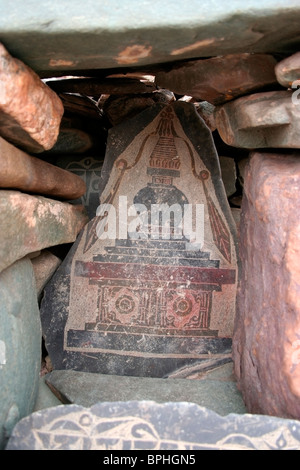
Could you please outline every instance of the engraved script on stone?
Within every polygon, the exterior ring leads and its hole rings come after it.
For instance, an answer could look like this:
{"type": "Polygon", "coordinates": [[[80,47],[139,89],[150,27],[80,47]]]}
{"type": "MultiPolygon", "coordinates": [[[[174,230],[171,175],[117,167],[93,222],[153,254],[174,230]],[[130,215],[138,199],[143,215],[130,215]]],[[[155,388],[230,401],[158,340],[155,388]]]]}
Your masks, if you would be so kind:
{"type": "Polygon", "coordinates": [[[78,405],[65,405],[46,409],[22,419],[15,427],[6,448],[8,450],[166,450],[299,450],[300,434],[300,425],[298,421],[282,419],[270,416],[233,414],[223,417],[208,409],[191,403],[182,402],[159,404],[149,401],[112,402],[99,403],[90,408],[85,408],[78,405]]]}
{"type": "MultiPolygon", "coordinates": [[[[63,329],[63,352],[58,360],[52,359],[57,368],[72,368],[94,372],[162,376],[182,365],[211,358],[211,354],[220,355],[230,352],[234,318],[237,271],[237,260],[234,223],[229,209],[211,133],[196,113],[193,105],[178,102],[170,106],[158,105],[139,115],[140,122],[132,119],[141,129],[120,146],[122,133],[134,127],[119,126],[119,133],[112,137],[102,173],[103,187],[100,200],[103,210],[86,226],[70,256],[65,278],[59,270],[58,279],[70,290],[63,329]],[[152,208],[170,207],[174,206],[182,215],[179,224],[173,211],[166,224],[161,215],[152,218],[152,208]],[[199,222],[203,227],[203,236],[200,241],[196,236],[199,222]],[[190,214],[190,232],[184,229],[190,214]],[[191,212],[186,216],[185,211],[188,207],[191,212]]],[[[45,306],[42,310],[42,319],[49,315],[63,315],[57,299],[49,309],[50,296],[46,295],[45,306]]],[[[53,341],[50,336],[48,343],[50,357],[53,341]]],[[[47,331],[48,319],[43,321],[47,331]]],[[[59,290],[58,280],[53,283],[59,290]]],[[[48,292],[55,296],[54,288],[48,292]]]]}

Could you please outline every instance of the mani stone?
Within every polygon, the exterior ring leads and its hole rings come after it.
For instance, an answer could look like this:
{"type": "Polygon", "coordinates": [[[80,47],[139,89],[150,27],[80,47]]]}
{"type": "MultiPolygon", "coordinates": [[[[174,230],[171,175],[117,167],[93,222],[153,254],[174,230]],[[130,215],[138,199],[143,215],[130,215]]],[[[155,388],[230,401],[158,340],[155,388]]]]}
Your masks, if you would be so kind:
{"type": "Polygon", "coordinates": [[[300,152],[293,154],[275,154],[253,153],[246,169],[240,228],[240,240],[241,276],[237,299],[237,313],[233,343],[233,356],[238,384],[249,412],[299,419],[300,415],[300,301],[299,293],[300,279],[299,261],[300,251],[300,203],[299,199],[300,171],[300,152]]]}
{"type": "Polygon", "coordinates": [[[77,206],[39,196],[33,196],[16,191],[6,190],[0,190],[0,225],[3,229],[0,236],[0,272],[11,264],[30,253],[38,251],[52,246],[74,242],[79,232],[88,221],[88,218],[82,206],[77,206]]]}
{"type": "Polygon", "coordinates": [[[20,419],[28,415],[33,411],[38,391],[39,377],[41,362],[41,343],[42,337],[39,310],[37,300],[35,282],[32,266],[29,259],[25,258],[18,261],[0,273],[0,296],[1,300],[0,309],[0,404],[0,449],[4,448],[14,426],[20,419]]]}
{"type": "Polygon", "coordinates": [[[65,199],[76,199],[84,195],[86,188],[84,181],[79,177],[67,171],[63,170],[40,159],[29,155],[17,148],[0,137],[0,188],[18,189],[27,192],[53,196],[65,199]]]}
{"type": "Polygon", "coordinates": [[[206,101],[214,105],[219,105],[235,98],[263,88],[273,86],[277,84],[274,68],[276,64],[276,60],[271,55],[243,53],[245,54],[235,54],[194,61],[184,62],[183,64],[174,66],[169,70],[159,72],[156,76],[156,81],[157,85],[171,90],[175,93],[189,95],[196,99],[206,101]]]}
{"type": "Polygon", "coordinates": [[[73,202],[84,206],[90,219],[94,218],[96,214],[96,211],[100,203],[100,186],[99,186],[103,161],[103,157],[101,160],[98,156],[66,155],[62,155],[57,158],[56,165],[69,171],[81,178],[85,182],[86,188],[86,192],[78,199],[73,202]]]}
{"type": "Polygon", "coordinates": [[[39,76],[23,63],[19,60],[11,56],[0,42],[0,135],[17,146],[29,152],[38,153],[51,148],[55,143],[58,136],[60,124],[64,109],[61,101],[57,95],[45,84],[40,80],[39,76]]]}
{"type": "MultiPolygon", "coordinates": [[[[231,414],[224,417],[204,407],[185,402],[169,402],[161,404],[150,401],[131,401],[127,402],[113,402],[99,403],[89,408],[76,405],[63,405],[42,410],[22,419],[15,427],[5,450],[89,450],[110,451],[98,456],[100,463],[118,464],[126,462],[112,450],[136,450],[165,451],[170,450],[170,454],[164,454],[164,459],[168,458],[170,464],[187,463],[187,458],[191,458],[189,464],[196,463],[197,455],[189,455],[191,451],[202,450],[299,450],[300,442],[300,421],[272,417],[246,414],[231,414]],[[174,455],[174,451],[189,451],[184,455],[178,454],[174,455]]],[[[145,460],[151,464],[160,456],[146,455],[145,460]]],[[[141,462],[137,456],[127,456],[126,459],[133,459],[129,466],[134,467],[136,461],[141,462]]]]}
{"type": "MultiPolygon", "coordinates": [[[[275,72],[278,82],[283,86],[288,88],[292,87],[293,83],[300,80],[300,51],[290,56],[277,63],[275,67],[275,72]]],[[[298,82],[298,87],[300,84],[298,82]]]]}
{"type": "Polygon", "coordinates": [[[42,326],[46,347],[54,368],[123,375],[161,377],[184,365],[220,357],[231,352],[237,277],[236,227],[228,204],[211,133],[190,103],[176,102],[168,107],[159,103],[120,125],[110,129],[107,149],[100,180],[100,207],[96,215],[83,230],[62,264],[46,287],[41,307],[42,326]]]}
{"type": "Polygon", "coordinates": [[[239,98],[222,106],[216,110],[216,125],[219,133],[224,142],[231,146],[250,149],[259,148],[300,148],[300,106],[293,103],[292,91],[284,90],[286,91],[280,91],[261,93],[257,93],[244,97],[239,98]]]}

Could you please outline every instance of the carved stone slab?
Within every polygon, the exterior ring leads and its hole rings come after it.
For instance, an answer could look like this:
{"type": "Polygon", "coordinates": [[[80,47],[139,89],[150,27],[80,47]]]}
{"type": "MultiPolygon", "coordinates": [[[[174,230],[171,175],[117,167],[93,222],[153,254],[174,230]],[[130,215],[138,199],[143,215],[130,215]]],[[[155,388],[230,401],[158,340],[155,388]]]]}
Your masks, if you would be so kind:
{"type": "Polygon", "coordinates": [[[0,405],[0,449],[4,448],[13,428],[18,421],[33,411],[38,391],[39,375],[41,363],[41,325],[33,270],[30,259],[25,258],[18,261],[0,273],[0,296],[1,300],[0,309],[0,405]]]}
{"type": "Polygon", "coordinates": [[[65,261],[47,287],[41,312],[46,345],[54,367],[123,375],[133,375],[161,377],[184,364],[203,360],[230,352],[234,320],[237,271],[237,260],[235,238],[236,228],[227,201],[216,153],[210,132],[198,115],[193,104],[179,102],[169,106],[158,104],[131,120],[111,130],[101,178],[101,205],[97,216],[86,226],[65,261]],[[193,216],[190,220],[193,231],[189,230],[189,213],[193,216]]]}
{"type": "Polygon", "coordinates": [[[88,156],[76,155],[65,155],[57,158],[56,165],[67,170],[72,173],[80,177],[85,182],[86,188],[86,192],[78,199],[73,202],[75,203],[82,204],[85,208],[90,218],[91,219],[95,217],[97,209],[100,203],[100,186],[99,188],[103,160],[93,155],[88,156]]]}
{"type": "MultiPolygon", "coordinates": [[[[91,408],[85,408],[78,405],[66,405],[51,408],[34,413],[23,419],[16,425],[6,448],[8,450],[150,450],[296,450],[300,447],[300,423],[296,421],[256,415],[239,415],[233,414],[223,417],[207,409],[191,403],[184,402],[159,404],[149,401],[112,402],[99,403],[91,408]]],[[[143,458],[144,454],[131,457],[134,461],[133,466],[143,458]]],[[[105,460],[106,454],[98,457],[104,463],[113,463],[105,460]]],[[[112,459],[120,456],[109,454],[112,459]]],[[[114,460],[115,464],[121,462],[114,460]]]]}

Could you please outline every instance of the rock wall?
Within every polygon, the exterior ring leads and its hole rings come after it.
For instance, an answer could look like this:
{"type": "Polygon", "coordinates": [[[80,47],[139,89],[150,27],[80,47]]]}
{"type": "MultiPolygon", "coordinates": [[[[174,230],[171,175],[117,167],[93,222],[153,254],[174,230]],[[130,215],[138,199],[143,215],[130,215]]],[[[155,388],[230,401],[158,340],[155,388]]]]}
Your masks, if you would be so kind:
{"type": "MultiPolygon", "coordinates": [[[[226,55],[210,54],[212,59],[195,52],[193,60],[164,65],[127,70],[126,66],[134,64],[134,53],[144,54],[142,49],[128,50],[119,56],[118,73],[114,70],[70,78],[64,76],[65,69],[55,69],[56,80],[48,71],[39,75],[1,45],[0,50],[0,219],[1,223],[0,248],[0,275],[4,301],[1,316],[0,339],[0,375],[1,383],[0,400],[3,404],[0,426],[0,447],[4,446],[15,423],[32,411],[39,373],[42,337],[37,312],[44,288],[82,229],[94,216],[99,203],[99,185],[108,132],[112,128],[116,131],[119,125],[160,103],[162,107],[180,100],[191,103],[211,134],[217,152],[227,198],[241,234],[239,247],[240,275],[233,345],[233,357],[237,379],[249,412],[300,418],[299,352],[299,303],[296,295],[299,290],[297,206],[299,143],[299,53],[267,53],[266,46],[250,55],[246,47],[226,55]],[[23,359],[33,379],[24,381],[20,388],[15,365],[23,359]],[[14,317],[19,331],[13,339],[5,333],[14,317]],[[25,325],[30,325],[29,316],[36,326],[22,336],[25,345],[18,340],[25,325]],[[14,312],[18,297],[23,305],[22,314],[14,312]],[[7,398],[17,390],[18,394],[13,403],[7,398]],[[24,352],[29,344],[35,345],[27,356],[24,352]],[[241,223],[239,216],[244,187],[241,223]],[[36,277],[36,286],[30,280],[33,272],[36,277]]],[[[184,47],[173,50],[175,58],[186,58],[184,47]]],[[[191,49],[198,52],[200,44],[191,49]]],[[[152,53],[148,47],[145,57],[152,53]]]]}

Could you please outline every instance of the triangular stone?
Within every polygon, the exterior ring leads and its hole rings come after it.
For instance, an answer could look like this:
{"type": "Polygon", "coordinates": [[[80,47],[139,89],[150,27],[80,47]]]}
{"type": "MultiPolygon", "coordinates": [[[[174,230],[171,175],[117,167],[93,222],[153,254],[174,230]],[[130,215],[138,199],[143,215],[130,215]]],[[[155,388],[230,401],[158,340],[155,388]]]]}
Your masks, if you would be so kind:
{"type": "Polygon", "coordinates": [[[213,372],[203,371],[204,378],[200,380],[185,380],[183,385],[183,379],[120,376],[95,373],[91,373],[69,370],[55,370],[45,376],[45,381],[55,395],[65,404],[73,403],[79,405],[89,407],[99,402],[116,401],[143,401],[148,400],[160,403],[171,401],[191,402],[208,408],[223,416],[232,413],[243,413],[247,412],[241,396],[232,377],[232,363],[217,367],[213,372]],[[220,378],[214,376],[218,370],[220,378]]]}
{"type": "Polygon", "coordinates": [[[235,239],[236,227],[232,217],[221,178],[219,164],[211,133],[199,116],[192,104],[177,102],[169,106],[158,104],[129,121],[111,129],[100,184],[100,206],[96,216],[85,228],[65,260],[47,287],[41,310],[43,329],[47,348],[55,369],[68,369],[124,375],[162,377],[181,366],[230,353],[235,309],[237,270],[237,256],[235,239]],[[193,234],[189,229],[189,209],[193,216],[193,234]],[[172,209],[175,213],[166,211],[162,214],[157,209],[172,209]]]}

